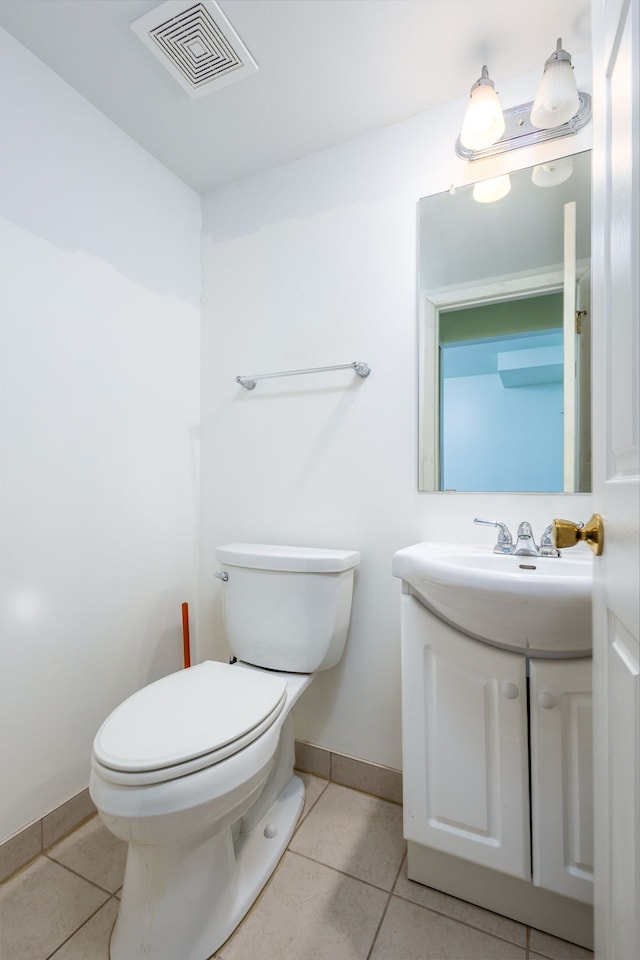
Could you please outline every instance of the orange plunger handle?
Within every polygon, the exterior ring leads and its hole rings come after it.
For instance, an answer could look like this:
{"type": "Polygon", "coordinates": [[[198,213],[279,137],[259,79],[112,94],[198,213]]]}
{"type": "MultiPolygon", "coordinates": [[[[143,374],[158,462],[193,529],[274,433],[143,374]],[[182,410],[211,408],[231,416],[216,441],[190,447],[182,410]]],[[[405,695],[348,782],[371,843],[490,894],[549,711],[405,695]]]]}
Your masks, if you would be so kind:
{"type": "Polygon", "coordinates": [[[188,603],[184,602],[182,604],[182,617],[183,639],[183,651],[184,667],[187,668],[191,666],[190,649],[189,618],[188,603]]]}

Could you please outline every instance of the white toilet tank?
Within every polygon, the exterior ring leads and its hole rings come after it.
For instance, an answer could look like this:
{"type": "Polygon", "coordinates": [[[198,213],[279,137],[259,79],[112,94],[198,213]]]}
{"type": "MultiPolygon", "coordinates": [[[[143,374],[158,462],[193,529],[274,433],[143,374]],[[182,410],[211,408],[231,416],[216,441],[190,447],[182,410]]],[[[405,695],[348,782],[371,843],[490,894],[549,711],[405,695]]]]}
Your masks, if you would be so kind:
{"type": "Polygon", "coordinates": [[[223,585],[223,606],[227,637],[231,652],[238,660],[258,666],[288,672],[310,673],[331,668],[340,660],[344,649],[350,620],[354,572],[360,558],[358,551],[257,544],[237,543],[218,547],[216,557],[228,578],[223,585]]]}

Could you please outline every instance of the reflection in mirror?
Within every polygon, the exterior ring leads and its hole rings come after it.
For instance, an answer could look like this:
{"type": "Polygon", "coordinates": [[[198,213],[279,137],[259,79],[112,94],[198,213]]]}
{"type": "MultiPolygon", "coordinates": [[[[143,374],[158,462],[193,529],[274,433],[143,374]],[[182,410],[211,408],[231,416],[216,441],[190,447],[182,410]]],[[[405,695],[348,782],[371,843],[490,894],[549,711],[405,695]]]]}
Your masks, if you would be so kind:
{"type": "Polygon", "coordinates": [[[424,490],[543,492],[591,490],[590,363],[590,153],[511,173],[508,194],[502,182],[498,200],[486,202],[487,191],[479,192],[471,185],[419,201],[419,306],[420,346],[419,489],[424,490]]]}

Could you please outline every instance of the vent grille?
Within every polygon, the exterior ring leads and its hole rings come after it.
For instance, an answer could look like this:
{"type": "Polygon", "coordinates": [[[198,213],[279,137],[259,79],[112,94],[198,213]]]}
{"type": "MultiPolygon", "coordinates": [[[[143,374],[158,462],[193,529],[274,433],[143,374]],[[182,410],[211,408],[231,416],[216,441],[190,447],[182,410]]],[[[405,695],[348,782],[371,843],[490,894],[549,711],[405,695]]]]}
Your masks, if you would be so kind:
{"type": "Polygon", "coordinates": [[[214,0],[199,0],[195,3],[182,0],[169,0],[132,23],[133,30],[191,96],[197,98],[235,81],[257,70],[257,65],[214,0]]]}

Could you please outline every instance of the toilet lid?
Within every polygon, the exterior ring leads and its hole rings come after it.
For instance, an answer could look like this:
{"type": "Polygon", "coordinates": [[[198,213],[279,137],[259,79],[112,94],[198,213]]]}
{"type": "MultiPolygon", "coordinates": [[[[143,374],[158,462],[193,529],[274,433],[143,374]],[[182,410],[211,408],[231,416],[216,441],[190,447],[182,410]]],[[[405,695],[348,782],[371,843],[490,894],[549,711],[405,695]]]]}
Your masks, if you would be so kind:
{"type": "Polygon", "coordinates": [[[158,680],[134,694],[113,711],[96,734],[93,751],[100,764],[113,770],[133,773],[167,768],[225,748],[225,756],[233,753],[232,745],[238,740],[238,750],[251,741],[251,730],[258,736],[270,725],[264,722],[271,717],[272,722],[279,714],[286,698],[286,680],[280,676],[244,670],[222,663],[207,661],[158,680]]]}

